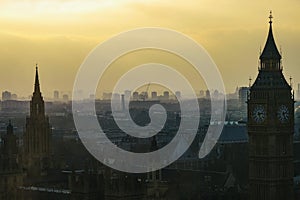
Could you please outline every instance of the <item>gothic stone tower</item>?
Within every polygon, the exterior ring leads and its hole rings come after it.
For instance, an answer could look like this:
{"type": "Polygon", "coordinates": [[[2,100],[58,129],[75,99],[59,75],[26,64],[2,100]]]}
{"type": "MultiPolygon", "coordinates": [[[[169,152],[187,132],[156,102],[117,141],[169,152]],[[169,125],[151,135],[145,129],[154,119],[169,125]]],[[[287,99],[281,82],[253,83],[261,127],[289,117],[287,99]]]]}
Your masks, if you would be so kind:
{"type": "Polygon", "coordinates": [[[17,136],[13,132],[13,127],[10,121],[7,127],[7,134],[2,137],[2,143],[0,146],[0,200],[13,200],[22,199],[22,195],[18,191],[18,187],[23,185],[23,173],[20,165],[19,164],[19,155],[17,141],[17,136]]]}
{"type": "Polygon", "coordinates": [[[38,72],[38,68],[36,66],[36,72],[34,90],[31,102],[30,103],[30,116],[26,118],[26,126],[24,138],[24,145],[25,167],[29,176],[37,176],[44,175],[49,167],[50,163],[50,149],[51,131],[48,116],[45,115],[44,101],[40,89],[38,72]]]}
{"type": "Polygon", "coordinates": [[[248,102],[248,124],[249,146],[249,190],[250,200],[282,200],[284,199],[293,200],[293,143],[294,121],[294,99],[291,86],[287,82],[284,77],[282,72],[281,55],[278,50],[275,43],[272,31],[272,13],[270,13],[270,24],[268,36],[264,49],[260,56],[260,62],[259,73],[254,83],[251,87],[248,102]]]}

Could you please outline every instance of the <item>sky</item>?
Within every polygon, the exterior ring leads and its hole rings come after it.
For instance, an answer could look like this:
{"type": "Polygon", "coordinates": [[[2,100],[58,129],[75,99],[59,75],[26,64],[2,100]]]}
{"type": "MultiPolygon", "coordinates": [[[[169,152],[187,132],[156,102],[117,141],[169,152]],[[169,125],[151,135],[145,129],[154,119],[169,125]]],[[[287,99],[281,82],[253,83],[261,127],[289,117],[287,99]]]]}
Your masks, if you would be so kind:
{"type": "MultiPolygon", "coordinates": [[[[255,78],[258,72],[258,60],[260,49],[264,47],[269,25],[268,21],[269,11],[273,10],[273,27],[274,35],[278,48],[282,49],[284,74],[287,79],[292,75],[294,88],[300,81],[300,58],[299,54],[300,46],[300,22],[300,1],[296,0],[279,1],[281,0],[255,0],[249,1],[237,0],[111,0],[0,0],[0,7],[0,91],[8,90],[21,96],[27,97],[32,93],[33,87],[35,64],[39,64],[41,89],[44,95],[52,98],[54,89],[66,93],[71,93],[77,71],[87,55],[100,43],[119,33],[135,28],[148,27],[159,27],[172,29],[187,35],[195,40],[205,48],[217,65],[223,78],[226,92],[230,93],[234,91],[237,86],[248,86],[250,77],[255,78]]],[[[111,73],[118,73],[118,66],[111,73]]]]}

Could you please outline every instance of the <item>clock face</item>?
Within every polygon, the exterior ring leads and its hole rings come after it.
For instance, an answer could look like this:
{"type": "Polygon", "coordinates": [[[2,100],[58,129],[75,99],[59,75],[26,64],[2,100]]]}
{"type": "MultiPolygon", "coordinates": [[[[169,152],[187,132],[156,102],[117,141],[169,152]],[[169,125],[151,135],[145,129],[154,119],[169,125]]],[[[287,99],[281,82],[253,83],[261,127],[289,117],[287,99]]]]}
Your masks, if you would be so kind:
{"type": "Polygon", "coordinates": [[[277,118],[278,116],[279,121],[283,123],[288,121],[290,117],[290,115],[288,107],[285,105],[281,105],[278,109],[277,114],[277,118]]]}
{"type": "Polygon", "coordinates": [[[260,105],[256,105],[258,106],[255,106],[252,113],[252,117],[255,122],[260,123],[264,122],[266,118],[266,112],[264,108],[264,106],[260,105]]]}

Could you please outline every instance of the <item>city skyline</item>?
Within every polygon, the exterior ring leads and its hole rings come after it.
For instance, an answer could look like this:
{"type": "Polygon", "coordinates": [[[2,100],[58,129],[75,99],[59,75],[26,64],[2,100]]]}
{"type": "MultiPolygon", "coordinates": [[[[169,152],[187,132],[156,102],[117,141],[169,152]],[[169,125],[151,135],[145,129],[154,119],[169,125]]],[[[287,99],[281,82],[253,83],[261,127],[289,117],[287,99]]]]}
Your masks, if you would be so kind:
{"type": "Polygon", "coordinates": [[[268,10],[272,9],[274,14],[275,39],[282,48],[284,72],[286,77],[293,76],[294,87],[300,80],[297,75],[297,64],[299,60],[297,53],[300,41],[297,37],[300,31],[297,27],[297,21],[299,2],[292,0],[288,3],[282,2],[257,1],[248,3],[231,0],[217,3],[221,6],[215,7],[214,2],[206,1],[197,2],[193,1],[183,2],[177,1],[152,2],[123,0],[111,3],[107,1],[91,1],[87,3],[80,1],[57,1],[26,1],[22,3],[5,1],[1,3],[0,21],[3,28],[0,34],[3,45],[0,49],[2,56],[0,60],[0,69],[5,72],[0,75],[1,85],[0,91],[8,90],[26,97],[31,91],[30,84],[22,84],[31,82],[35,63],[38,62],[43,80],[41,84],[45,96],[53,96],[53,90],[71,91],[76,73],[85,56],[98,44],[114,35],[127,30],[147,26],[153,26],[170,28],[188,35],[204,46],[217,64],[223,77],[227,93],[232,93],[237,86],[247,86],[249,77],[256,77],[257,73],[259,48],[264,46],[266,37],[260,37],[266,34],[268,10]],[[240,75],[232,78],[232,71],[240,75]],[[254,8],[257,13],[253,13],[254,8]]]}
{"type": "MultiPolygon", "coordinates": [[[[90,54],[78,71],[72,93],[60,88],[68,86],[70,69],[55,67],[53,73],[47,72],[49,64],[36,64],[29,80],[25,78],[30,70],[17,74],[3,73],[17,90],[3,89],[0,104],[0,199],[7,200],[39,199],[88,200],[104,199],[109,200],[151,200],[215,199],[272,200],[295,200],[300,198],[300,84],[297,78],[297,71],[293,74],[295,80],[285,73],[286,65],[282,60],[285,56],[278,46],[277,27],[271,10],[267,19],[268,33],[257,59],[257,67],[250,67],[257,72],[244,82],[240,81],[247,72],[248,65],[252,65],[252,47],[239,37],[233,41],[239,43],[240,51],[234,48],[222,48],[227,54],[222,56],[225,60],[234,56],[237,62],[245,61],[247,65],[237,70],[227,70],[225,74],[220,70],[226,84],[226,73],[230,73],[230,82],[235,83],[235,87],[230,91],[226,90],[214,63],[200,46],[183,36],[184,40],[173,31],[155,28],[143,28],[141,32],[130,31],[114,38],[114,42],[109,41],[99,46],[90,54]],[[27,91],[26,87],[30,88],[30,100],[21,97],[27,91]],[[237,53],[231,55],[231,49],[237,53]],[[121,55],[116,60],[114,55],[121,55]],[[51,88],[56,84],[61,87],[51,88]],[[170,53],[163,49],[171,49],[170,53]],[[56,82],[51,84],[50,78],[56,82]],[[129,54],[127,49],[133,49],[129,54]]],[[[106,1],[58,0],[26,0],[21,3],[2,3],[6,9],[0,16],[10,17],[9,12],[12,8],[23,7],[15,19],[25,14],[27,9],[32,8],[34,13],[26,16],[25,21],[31,19],[39,9],[43,11],[40,15],[46,18],[56,13],[55,19],[66,20],[62,15],[83,13],[90,14],[103,9],[103,11],[127,5],[133,6],[134,0],[119,0],[113,3],[106,1]]],[[[225,8],[235,1],[230,0],[226,3],[220,2],[218,6],[225,8]]],[[[140,5],[151,7],[152,2],[140,1],[140,5]]],[[[243,32],[243,38],[253,37],[251,32],[243,32]]],[[[46,51],[39,54],[51,59],[51,55],[46,51]]],[[[69,55],[70,62],[76,63],[74,55],[69,55]]],[[[180,4],[175,0],[172,12],[180,4]]],[[[62,53],[65,49],[60,47],[55,53],[62,53]]],[[[37,43],[40,47],[44,45],[45,40],[37,43]]],[[[56,59],[64,60],[63,54],[56,59]]],[[[87,31],[80,27],[81,34],[87,31]]],[[[147,10],[142,10],[142,14],[148,14],[147,10]]],[[[165,6],[166,2],[155,7],[165,6]]],[[[22,64],[23,60],[14,59],[22,64]]],[[[74,53],[75,48],[67,52],[74,53]]],[[[168,17],[172,16],[171,8],[168,17]]],[[[32,35],[32,40],[38,35],[32,35]]],[[[292,52],[297,54],[297,48],[292,52]]],[[[28,50],[24,55],[33,51],[28,50]]],[[[55,58],[50,62],[57,62],[55,58]]]]}
{"type": "MultiPolygon", "coordinates": [[[[86,99],[90,99],[95,98],[93,99],[107,100],[113,98],[114,96],[118,96],[121,101],[121,96],[129,92],[130,96],[130,97],[134,99],[134,94],[146,96],[145,100],[146,99],[153,99],[153,93],[155,93],[156,97],[163,97],[167,92],[170,98],[170,99],[174,99],[178,94],[181,98],[181,94],[183,94],[179,90],[174,93],[168,89],[164,90],[155,90],[153,89],[146,92],[142,89],[146,87],[144,86],[143,86],[134,91],[126,90],[122,92],[104,92],[98,96],[94,96],[94,94],[90,94],[89,98],[86,99]]],[[[64,91],[54,90],[52,94],[52,96],[45,96],[46,101],[67,100],[72,100],[72,96],[71,91],[64,91]]],[[[2,91],[2,98],[0,98],[0,100],[4,101],[11,100],[30,100],[32,96],[32,94],[28,94],[27,96],[20,96],[17,94],[12,92],[12,91],[4,90],[6,91],[2,91]]],[[[209,95],[211,95],[218,98],[218,96],[222,96],[224,94],[217,90],[215,90],[201,89],[200,91],[196,91],[196,94],[198,98],[210,98],[209,95]]],[[[229,97],[229,99],[234,99],[238,98],[239,93],[240,89],[249,88],[248,86],[238,86],[234,92],[232,93],[225,93],[227,94],[225,95],[229,97]]],[[[189,99],[189,95],[185,93],[185,98],[189,99]]],[[[137,98],[138,99],[142,97],[137,98]]],[[[298,89],[297,92],[299,91],[298,89]]],[[[85,99],[80,99],[83,100],[85,99]]]]}

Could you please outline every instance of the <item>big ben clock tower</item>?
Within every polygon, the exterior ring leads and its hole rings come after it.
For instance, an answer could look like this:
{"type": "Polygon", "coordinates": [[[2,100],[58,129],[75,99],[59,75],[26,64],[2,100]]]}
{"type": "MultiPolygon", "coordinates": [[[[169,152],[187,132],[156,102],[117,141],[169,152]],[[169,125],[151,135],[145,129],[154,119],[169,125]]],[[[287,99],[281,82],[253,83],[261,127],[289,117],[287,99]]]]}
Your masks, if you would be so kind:
{"type": "Polygon", "coordinates": [[[268,37],[264,49],[260,56],[260,62],[259,73],[255,81],[251,87],[248,99],[248,124],[249,146],[249,190],[250,200],[291,200],[294,198],[293,189],[293,177],[294,173],[293,166],[293,144],[294,122],[294,99],[291,86],[286,81],[282,72],[281,55],[276,46],[272,30],[272,13],[270,13],[269,30],[268,37]]]}

